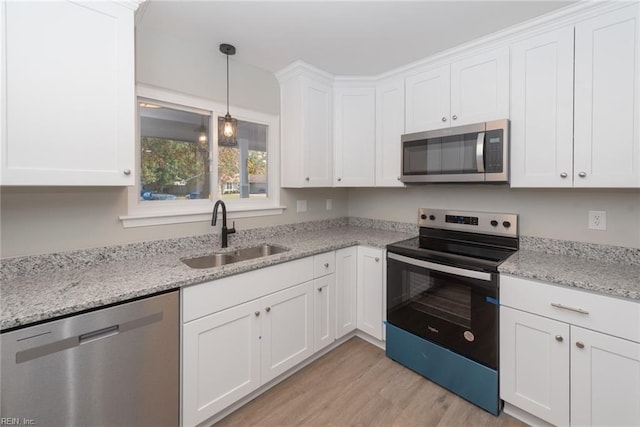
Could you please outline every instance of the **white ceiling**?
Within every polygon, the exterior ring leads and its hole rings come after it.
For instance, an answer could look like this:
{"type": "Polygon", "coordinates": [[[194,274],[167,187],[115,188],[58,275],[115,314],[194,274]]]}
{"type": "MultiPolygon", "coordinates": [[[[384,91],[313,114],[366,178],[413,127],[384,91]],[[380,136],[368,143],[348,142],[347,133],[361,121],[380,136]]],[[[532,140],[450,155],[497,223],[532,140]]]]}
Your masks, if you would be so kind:
{"type": "Polygon", "coordinates": [[[571,3],[567,1],[322,1],[183,1],[149,0],[140,7],[136,19],[139,32],[147,28],[165,32],[182,39],[210,43],[217,48],[220,43],[233,44],[238,49],[234,60],[274,72],[297,60],[302,60],[330,73],[338,75],[375,75],[410,63],[438,52],[565,6],[571,3]]]}

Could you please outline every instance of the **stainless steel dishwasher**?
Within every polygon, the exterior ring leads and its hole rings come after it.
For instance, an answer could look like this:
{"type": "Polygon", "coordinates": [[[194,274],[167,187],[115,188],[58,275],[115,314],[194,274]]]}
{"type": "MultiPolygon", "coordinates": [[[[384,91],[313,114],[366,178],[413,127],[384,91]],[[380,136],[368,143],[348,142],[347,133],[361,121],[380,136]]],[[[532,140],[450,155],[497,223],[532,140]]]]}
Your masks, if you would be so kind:
{"type": "Polygon", "coordinates": [[[175,291],[34,326],[3,333],[1,337],[1,416],[4,424],[48,426],[179,426],[179,293],[175,291]]]}

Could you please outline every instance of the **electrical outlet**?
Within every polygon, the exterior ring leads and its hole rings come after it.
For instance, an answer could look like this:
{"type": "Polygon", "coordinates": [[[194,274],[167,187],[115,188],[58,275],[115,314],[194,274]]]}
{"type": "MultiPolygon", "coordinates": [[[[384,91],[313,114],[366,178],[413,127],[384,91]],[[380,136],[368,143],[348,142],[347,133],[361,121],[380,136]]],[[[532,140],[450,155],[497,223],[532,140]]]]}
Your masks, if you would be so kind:
{"type": "Polygon", "coordinates": [[[297,212],[299,213],[308,211],[307,210],[307,201],[305,200],[297,200],[297,212]]]}
{"type": "Polygon", "coordinates": [[[333,200],[331,199],[326,199],[326,210],[328,211],[332,210],[333,206],[333,200]]]}
{"type": "Polygon", "coordinates": [[[606,211],[589,211],[589,219],[588,228],[596,230],[606,230],[606,211]]]}

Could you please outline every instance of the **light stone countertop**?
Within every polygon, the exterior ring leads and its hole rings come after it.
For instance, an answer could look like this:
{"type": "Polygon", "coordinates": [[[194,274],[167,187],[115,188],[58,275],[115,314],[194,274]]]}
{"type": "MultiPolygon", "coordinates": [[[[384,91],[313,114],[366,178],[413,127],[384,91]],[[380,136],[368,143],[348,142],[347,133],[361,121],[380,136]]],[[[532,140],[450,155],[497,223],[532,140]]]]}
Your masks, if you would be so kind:
{"type": "MultiPolygon", "coordinates": [[[[230,247],[226,249],[217,248],[200,241],[195,249],[172,250],[165,254],[159,253],[149,256],[139,256],[128,259],[124,256],[101,263],[93,260],[85,265],[70,265],[57,269],[39,268],[29,271],[23,271],[0,283],[0,329],[4,330],[21,326],[160,292],[209,281],[232,275],[350,246],[361,245],[383,248],[390,243],[416,236],[398,231],[377,230],[354,226],[339,226],[320,230],[294,231],[281,236],[236,239],[239,243],[234,243],[234,235],[230,235],[230,247]],[[205,269],[192,269],[184,264],[181,259],[257,245],[266,243],[287,247],[290,251],[266,257],[230,264],[222,267],[205,269]]],[[[69,260],[59,260],[62,265],[69,260]]]]}
{"type": "Polygon", "coordinates": [[[500,272],[524,278],[528,278],[603,294],[610,296],[619,297],[640,301],[640,265],[613,262],[561,254],[540,252],[532,250],[521,249],[498,267],[500,272]]]}
{"type": "MultiPolygon", "coordinates": [[[[295,224],[243,231],[230,236],[230,251],[266,243],[287,247],[290,251],[266,257],[208,269],[191,269],[180,260],[225,250],[217,247],[219,240],[215,234],[53,254],[2,260],[0,272],[0,329],[6,330],[165,291],[205,282],[325,252],[356,245],[384,248],[387,244],[417,236],[416,225],[358,218],[341,218],[332,220],[295,224]]],[[[629,299],[640,301],[640,249],[598,245],[521,236],[520,243],[521,249],[499,267],[501,272],[513,275],[629,299]]]]}

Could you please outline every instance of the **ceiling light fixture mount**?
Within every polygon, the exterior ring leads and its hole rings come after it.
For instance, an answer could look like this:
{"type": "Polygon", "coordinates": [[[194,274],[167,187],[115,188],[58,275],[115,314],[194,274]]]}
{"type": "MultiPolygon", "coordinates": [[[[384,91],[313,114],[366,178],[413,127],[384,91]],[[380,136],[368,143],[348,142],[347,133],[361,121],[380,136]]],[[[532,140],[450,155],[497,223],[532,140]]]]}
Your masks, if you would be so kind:
{"type": "Polygon", "coordinates": [[[236,49],[233,45],[222,43],[219,47],[220,52],[226,55],[227,67],[227,112],[224,118],[219,118],[219,136],[218,145],[225,146],[237,146],[237,120],[231,117],[229,110],[229,55],[235,55],[236,49]]]}

